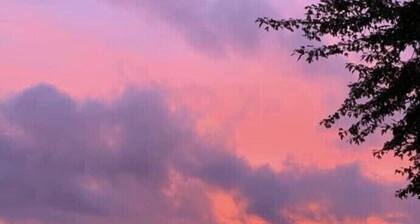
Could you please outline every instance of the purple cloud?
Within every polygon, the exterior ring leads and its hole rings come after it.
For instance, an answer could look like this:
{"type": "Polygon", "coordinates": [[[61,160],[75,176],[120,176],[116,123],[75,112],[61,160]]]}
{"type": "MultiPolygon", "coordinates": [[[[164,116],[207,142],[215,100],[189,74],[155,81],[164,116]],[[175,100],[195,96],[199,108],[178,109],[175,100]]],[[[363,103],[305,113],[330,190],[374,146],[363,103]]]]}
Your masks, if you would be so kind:
{"type": "Polygon", "coordinates": [[[49,85],[41,85],[28,89],[3,102],[0,107],[0,219],[19,224],[27,220],[35,220],[44,223],[139,223],[216,223],[207,193],[209,186],[234,194],[235,199],[246,203],[245,212],[258,216],[270,223],[294,223],[281,212],[288,209],[309,218],[317,216],[313,212],[304,210],[300,205],[310,202],[323,202],[326,210],[340,221],[346,218],[364,218],[374,215],[383,215],[389,212],[402,212],[408,215],[406,219],[397,221],[412,224],[419,218],[417,214],[418,205],[408,201],[398,201],[392,197],[393,186],[377,183],[363,176],[356,164],[323,171],[319,170],[305,171],[296,166],[278,173],[268,166],[253,168],[243,159],[228,151],[222,142],[203,140],[195,134],[193,121],[188,117],[188,113],[172,112],[167,106],[164,95],[158,90],[129,90],[114,102],[107,103],[94,100],[77,102],[49,85]]]}
{"type": "Polygon", "coordinates": [[[192,46],[211,54],[222,54],[228,49],[239,50],[243,52],[255,50],[259,41],[258,34],[260,31],[255,23],[256,18],[266,15],[273,15],[274,13],[268,0],[232,0],[228,1],[212,0],[208,1],[204,0],[180,0],[176,1],[168,0],[102,0],[121,6],[133,8],[141,13],[150,12],[163,21],[181,32],[192,46]]]}

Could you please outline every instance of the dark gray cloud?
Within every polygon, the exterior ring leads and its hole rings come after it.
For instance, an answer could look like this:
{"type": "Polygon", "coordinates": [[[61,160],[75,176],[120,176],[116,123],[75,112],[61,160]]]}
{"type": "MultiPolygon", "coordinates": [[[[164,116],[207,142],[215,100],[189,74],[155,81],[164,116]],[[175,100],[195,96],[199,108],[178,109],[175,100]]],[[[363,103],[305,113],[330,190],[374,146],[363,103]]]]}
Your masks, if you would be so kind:
{"type": "Polygon", "coordinates": [[[406,219],[397,221],[409,224],[416,224],[418,205],[409,201],[398,201],[392,197],[392,190],[396,187],[377,183],[364,177],[356,164],[329,170],[302,170],[298,167],[291,167],[279,173],[268,166],[252,168],[247,161],[228,151],[223,143],[201,138],[194,133],[194,123],[185,112],[170,111],[160,90],[129,90],[115,101],[108,103],[93,100],[81,102],[76,101],[46,84],[28,89],[3,102],[0,107],[0,218],[19,224],[27,220],[37,220],[43,223],[139,223],[216,223],[212,213],[211,204],[206,192],[215,188],[233,194],[236,200],[246,203],[246,212],[260,217],[271,223],[294,223],[281,212],[288,210],[311,219],[320,215],[305,209],[303,205],[309,202],[320,202],[327,212],[339,220],[347,218],[364,218],[374,215],[383,215],[389,212],[403,212],[407,215],[406,219]]]}

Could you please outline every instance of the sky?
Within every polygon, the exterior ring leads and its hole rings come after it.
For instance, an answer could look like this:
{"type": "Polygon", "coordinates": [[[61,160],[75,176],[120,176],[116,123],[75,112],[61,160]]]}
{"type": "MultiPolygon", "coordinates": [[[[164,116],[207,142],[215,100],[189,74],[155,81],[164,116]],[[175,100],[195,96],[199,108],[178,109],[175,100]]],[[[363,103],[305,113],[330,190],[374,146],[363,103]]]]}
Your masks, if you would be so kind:
{"type": "Polygon", "coordinates": [[[420,205],[416,200],[397,200],[393,193],[407,182],[393,172],[403,163],[389,156],[379,161],[372,157],[372,150],[380,146],[385,137],[373,136],[362,146],[353,146],[339,140],[336,127],[325,129],[318,122],[339,107],[347,92],[347,84],[356,78],[343,69],[347,58],[337,58],[308,65],[291,56],[292,49],[307,42],[297,33],[262,31],[254,21],[261,16],[284,18],[301,15],[304,6],[317,1],[236,0],[0,0],[0,176],[0,224],[51,224],[55,223],[106,224],[116,223],[179,224],[410,224],[418,223],[420,205]]]}

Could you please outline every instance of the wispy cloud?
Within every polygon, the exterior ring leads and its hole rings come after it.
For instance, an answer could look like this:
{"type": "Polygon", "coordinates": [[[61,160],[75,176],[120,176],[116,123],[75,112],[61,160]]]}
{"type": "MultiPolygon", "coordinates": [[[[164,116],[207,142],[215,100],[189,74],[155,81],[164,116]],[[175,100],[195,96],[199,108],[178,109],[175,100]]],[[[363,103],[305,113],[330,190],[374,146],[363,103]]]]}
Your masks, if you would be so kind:
{"type": "Polygon", "coordinates": [[[229,1],[211,0],[202,0],[198,1],[192,0],[182,0],[178,1],[164,0],[123,0],[119,1],[111,0],[103,0],[124,7],[128,7],[137,11],[142,14],[149,13],[153,14],[156,18],[160,19],[169,25],[174,27],[181,32],[192,46],[211,54],[222,54],[228,49],[233,49],[245,52],[254,51],[259,42],[258,30],[254,20],[260,16],[267,15],[273,15],[274,12],[268,0],[233,0],[229,1]]]}

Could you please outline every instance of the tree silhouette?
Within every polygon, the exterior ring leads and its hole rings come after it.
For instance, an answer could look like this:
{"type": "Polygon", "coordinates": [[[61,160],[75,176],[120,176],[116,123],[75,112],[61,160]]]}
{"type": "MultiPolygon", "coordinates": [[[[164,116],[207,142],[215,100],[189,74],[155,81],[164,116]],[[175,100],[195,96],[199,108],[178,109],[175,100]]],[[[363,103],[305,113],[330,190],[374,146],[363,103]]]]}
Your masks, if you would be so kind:
{"type": "Polygon", "coordinates": [[[339,109],[321,122],[327,129],[344,117],[348,117],[354,122],[348,127],[339,129],[339,136],[343,139],[347,139],[350,143],[359,144],[363,143],[368,136],[378,132],[382,134],[390,133],[390,137],[380,149],[374,151],[374,155],[379,158],[391,151],[395,156],[409,161],[409,165],[395,171],[407,177],[408,185],[397,191],[396,195],[401,198],[414,197],[420,198],[420,39],[420,0],[414,0],[399,1],[393,0],[322,0],[318,3],[306,6],[304,17],[278,20],[266,17],[257,19],[257,23],[268,31],[272,29],[276,30],[283,29],[294,31],[300,30],[305,38],[315,44],[302,46],[294,50],[299,59],[303,58],[309,63],[319,59],[337,55],[347,56],[351,55],[360,57],[360,63],[347,63],[346,67],[349,71],[358,75],[358,80],[349,84],[350,92],[339,109]],[[331,44],[326,44],[322,41],[327,36],[336,41],[331,44]]]}

